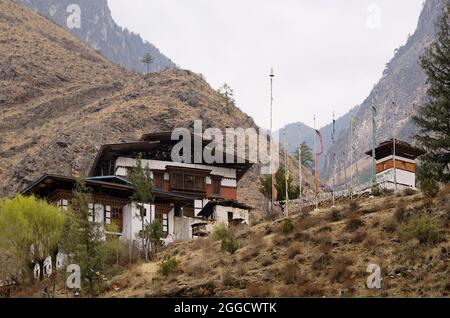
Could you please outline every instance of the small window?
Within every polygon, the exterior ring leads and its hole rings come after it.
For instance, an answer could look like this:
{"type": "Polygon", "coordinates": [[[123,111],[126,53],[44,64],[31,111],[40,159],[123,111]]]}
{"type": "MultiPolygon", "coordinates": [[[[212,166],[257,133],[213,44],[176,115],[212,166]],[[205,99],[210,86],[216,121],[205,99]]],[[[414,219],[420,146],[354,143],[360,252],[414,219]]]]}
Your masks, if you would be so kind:
{"type": "Polygon", "coordinates": [[[182,215],[182,207],[180,206],[175,206],[174,211],[174,216],[177,217],[181,217],[182,215]]]}
{"type": "Polygon", "coordinates": [[[58,201],[57,205],[61,210],[62,211],[67,211],[68,209],[68,200],[63,199],[58,201]]]}
{"type": "Polygon", "coordinates": [[[163,190],[164,178],[164,174],[162,173],[153,173],[154,180],[153,181],[153,186],[154,188],[159,190],[163,190]]]}
{"type": "Polygon", "coordinates": [[[221,193],[221,179],[218,177],[212,177],[212,194],[215,195],[220,195],[221,193]]]}
{"type": "Polygon", "coordinates": [[[228,221],[232,221],[234,217],[233,212],[228,212],[228,221]]]}

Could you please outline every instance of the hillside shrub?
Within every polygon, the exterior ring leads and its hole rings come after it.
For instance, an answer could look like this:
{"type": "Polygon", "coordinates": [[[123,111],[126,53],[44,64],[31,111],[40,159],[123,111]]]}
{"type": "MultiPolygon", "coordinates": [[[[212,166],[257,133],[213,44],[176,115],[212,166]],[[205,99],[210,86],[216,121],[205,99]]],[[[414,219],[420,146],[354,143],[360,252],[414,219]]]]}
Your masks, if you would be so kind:
{"type": "Polygon", "coordinates": [[[231,254],[234,254],[239,248],[239,247],[236,241],[233,237],[227,237],[222,240],[221,248],[223,252],[227,252],[231,254]]]}
{"type": "Polygon", "coordinates": [[[342,220],[342,216],[338,209],[334,208],[328,213],[327,218],[327,220],[330,222],[337,222],[342,220]]]}
{"type": "Polygon", "coordinates": [[[217,241],[222,241],[227,238],[230,238],[232,235],[230,228],[224,224],[219,224],[214,228],[211,236],[212,240],[217,241]]]}
{"type": "Polygon", "coordinates": [[[439,224],[437,220],[432,217],[428,216],[422,216],[412,220],[406,224],[401,225],[399,229],[399,236],[402,241],[408,241],[412,239],[418,239],[421,244],[427,244],[434,245],[440,242],[441,237],[439,229],[439,224]]]}
{"type": "Polygon", "coordinates": [[[282,233],[286,235],[291,234],[294,230],[294,225],[291,219],[285,219],[282,225],[282,233]]]}
{"type": "Polygon", "coordinates": [[[177,271],[178,271],[180,264],[180,263],[176,258],[168,256],[165,256],[159,267],[159,273],[160,273],[164,276],[168,276],[168,275],[177,271]]]}
{"type": "Polygon", "coordinates": [[[358,211],[360,208],[360,206],[358,202],[353,200],[354,201],[350,201],[349,206],[349,211],[350,213],[354,213],[358,211]]]}
{"type": "Polygon", "coordinates": [[[358,217],[354,217],[350,219],[349,219],[346,224],[345,230],[349,232],[354,232],[364,225],[363,221],[358,217]]]}

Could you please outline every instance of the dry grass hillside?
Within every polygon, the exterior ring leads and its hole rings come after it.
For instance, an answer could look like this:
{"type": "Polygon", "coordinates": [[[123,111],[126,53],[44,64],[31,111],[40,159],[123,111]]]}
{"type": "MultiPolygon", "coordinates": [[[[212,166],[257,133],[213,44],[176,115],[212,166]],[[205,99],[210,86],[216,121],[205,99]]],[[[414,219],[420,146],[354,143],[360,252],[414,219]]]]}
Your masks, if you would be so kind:
{"type": "MultiPolygon", "coordinates": [[[[0,195],[11,195],[45,172],[71,175],[86,172],[102,144],[135,140],[145,133],[170,130],[175,127],[192,127],[194,119],[202,119],[205,127],[255,127],[253,120],[237,108],[226,109],[223,97],[210,87],[202,77],[192,72],[183,70],[168,70],[145,76],[133,73],[109,62],[97,52],[90,49],[70,34],[47,19],[9,0],[0,0],[0,195]]],[[[241,199],[253,205],[263,201],[256,187],[250,186],[258,177],[258,169],[254,169],[241,183],[241,199]]]]}
{"type": "Polygon", "coordinates": [[[210,238],[173,245],[160,254],[157,261],[136,266],[119,276],[112,278],[109,284],[121,289],[115,292],[112,288],[104,293],[103,297],[176,297],[180,296],[195,297],[258,297],[262,296],[281,297],[358,297],[362,296],[385,297],[415,296],[422,297],[448,297],[450,293],[450,245],[449,241],[450,221],[450,188],[446,187],[434,201],[409,191],[400,195],[390,195],[374,198],[361,198],[356,202],[305,214],[295,213],[292,217],[293,228],[283,230],[286,220],[269,221],[246,228],[235,229],[234,235],[238,248],[233,254],[222,251],[220,241],[214,241],[210,238]],[[382,289],[368,289],[365,284],[369,275],[365,270],[371,262],[381,266],[382,289]],[[166,263],[167,276],[160,272],[162,260],[178,261],[178,266],[166,263]]]}

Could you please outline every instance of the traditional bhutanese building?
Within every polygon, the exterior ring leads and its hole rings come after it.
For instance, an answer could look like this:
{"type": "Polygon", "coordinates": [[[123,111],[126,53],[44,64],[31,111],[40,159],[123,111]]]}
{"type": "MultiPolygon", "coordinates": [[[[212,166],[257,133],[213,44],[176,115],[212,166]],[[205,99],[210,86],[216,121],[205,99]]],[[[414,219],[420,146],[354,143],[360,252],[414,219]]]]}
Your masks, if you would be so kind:
{"type": "MultiPolygon", "coordinates": [[[[92,201],[89,205],[91,221],[101,224],[116,224],[117,234],[128,240],[137,240],[137,234],[143,229],[136,204],[131,201],[133,186],[128,180],[129,173],[136,165],[138,156],[141,156],[142,167],[149,167],[153,181],[153,203],[145,205],[145,222],[160,221],[167,236],[167,242],[189,239],[208,235],[218,222],[228,225],[249,224],[250,207],[237,201],[237,184],[253,164],[234,156],[233,163],[227,163],[227,154],[223,154],[223,163],[208,164],[203,160],[199,163],[184,163],[172,161],[172,149],[178,142],[171,139],[171,133],[146,134],[138,142],[103,145],[97,155],[85,182],[92,194],[92,201]]],[[[24,190],[21,194],[28,195],[33,194],[56,204],[64,209],[70,204],[76,183],[76,178],[54,175],[44,175],[24,190]]],[[[202,153],[209,141],[202,140],[200,144],[202,153]]],[[[192,135],[192,150],[197,137],[192,135]]],[[[193,157],[190,162],[195,162],[193,157]]]]}
{"type": "MultiPolygon", "coordinates": [[[[377,183],[381,186],[388,189],[395,189],[395,178],[397,182],[397,189],[410,188],[416,188],[416,158],[424,153],[420,150],[405,142],[398,140],[395,143],[395,154],[394,151],[394,144],[393,139],[382,143],[376,147],[375,151],[376,167],[376,173],[377,183]],[[394,158],[395,160],[395,168],[394,165],[394,158]]],[[[365,153],[367,155],[372,157],[372,150],[365,153]]]]}

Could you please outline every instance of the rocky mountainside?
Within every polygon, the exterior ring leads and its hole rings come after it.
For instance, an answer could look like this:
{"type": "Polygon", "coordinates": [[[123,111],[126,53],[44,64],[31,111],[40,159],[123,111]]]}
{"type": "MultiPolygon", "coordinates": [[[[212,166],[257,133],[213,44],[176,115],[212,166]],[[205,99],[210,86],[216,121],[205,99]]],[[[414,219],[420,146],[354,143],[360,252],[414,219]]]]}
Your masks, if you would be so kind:
{"type": "MultiPolygon", "coordinates": [[[[314,129],[300,122],[287,124],[285,127],[275,132],[275,138],[279,138],[284,147],[284,133],[286,133],[290,153],[294,154],[301,143],[306,142],[311,149],[314,149],[314,129]]],[[[335,136],[336,140],[343,134],[344,134],[349,125],[351,118],[351,113],[357,113],[359,109],[359,106],[355,106],[351,111],[336,119],[336,123],[335,127],[336,131],[335,136]]],[[[319,129],[323,138],[325,152],[332,146],[332,140],[333,124],[331,123],[319,129]]],[[[319,165],[319,170],[322,171],[326,170],[326,161],[324,156],[322,156],[319,165]]],[[[317,144],[317,151],[321,150],[319,144],[317,144]]]]}
{"type": "Polygon", "coordinates": [[[122,28],[116,24],[112,17],[106,0],[15,0],[18,2],[34,10],[58,24],[73,34],[92,48],[99,51],[106,57],[112,61],[130,70],[138,71],[142,73],[147,72],[147,67],[140,62],[145,53],[150,53],[155,60],[149,69],[154,72],[162,70],[168,67],[173,69],[175,65],[170,59],[165,56],[152,44],[142,39],[139,35],[122,28]],[[80,17],[80,24],[77,23],[78,12],[80,17]]]}
{"type": "MultiPolygon", "coordinates": [[[[0,185],[0,196],[13,195],[19,190],[44,173],[71,174],[76,175],[87,171],[102,144],[124,142],[138,139],[144,133],[168,131],[176,127],[191,127],[195,119],[202,119],[204,127],[255,127],[253,120],[237,108],[225,113],[225,100],[199,76],[187,70],[170,69],[157,73],[142,75],[128,71],[110,62],[66,31],[50,21],[11,0],[0,0],[0,185]]],[[[259,178],[256,169],[240,182],[242,199],[250,204],[261,202],[257,187],[248,185],[259,178]]]]}
{"type": "MultiPolygon", "coordinates": [[[[350,149],[349,141],[350,127],[350,114],[337,121],[337,133],[336,150],[338,166],[338,172],[343,177],[343,171],[344,167],[348,170],[346,175],[350,175],[350,169],[361,174],[370,164],[369,159],[364,154],[371,146],[372,118],[372,105],[376,105],[378,112],[376,122],[378,133],[378,143],[391,138],[394,132],[399,139],[411,142],[416,129],[412,123],[411,118],[416,112],[417,108],[424,104],[426,99],[427,81],[426,75],[419,64],[419,58],[434,39],[435,33],[435,24],[438,17],[442,15],[444,6],[449,0],[426,0],[415,33],[409,38],[406,44],[398,48],[394,57],[386,66],[383,76],[370,94],[354,112],[357,120],[354,137],[355,157],[358,162],[358,169],[354,166],[350,168],[348,157],[350,149]]],[[[321,176],[326,180],[332,176],[332,169],[333,148],[331,144],[331,124],[325,127],[322,131],[327,144],[326,153],[321,164],[321,176]]],[[[298,132],[295,132],[294,138],[298,139],[298,132]]]]}

